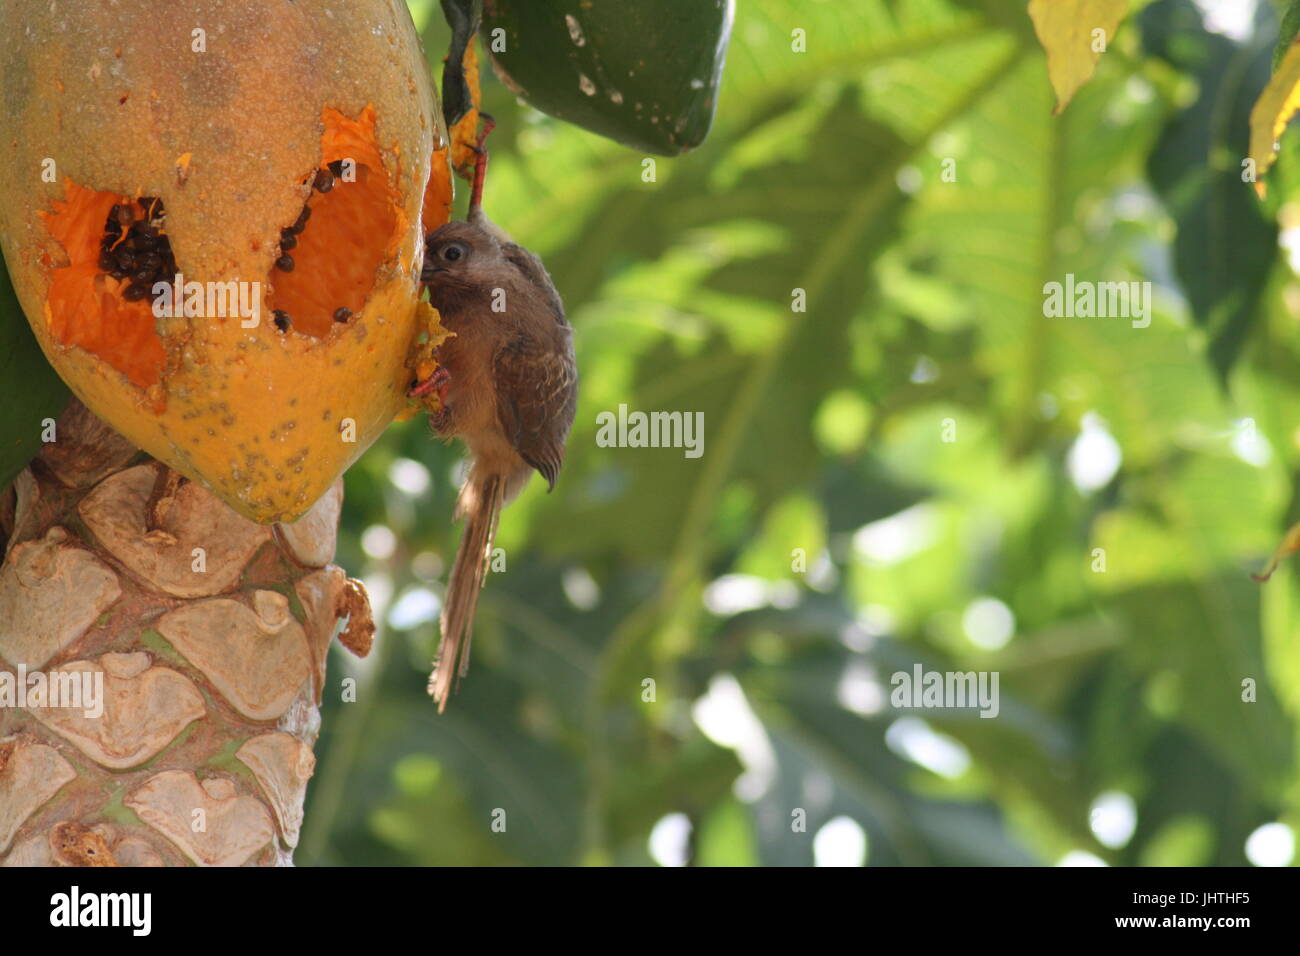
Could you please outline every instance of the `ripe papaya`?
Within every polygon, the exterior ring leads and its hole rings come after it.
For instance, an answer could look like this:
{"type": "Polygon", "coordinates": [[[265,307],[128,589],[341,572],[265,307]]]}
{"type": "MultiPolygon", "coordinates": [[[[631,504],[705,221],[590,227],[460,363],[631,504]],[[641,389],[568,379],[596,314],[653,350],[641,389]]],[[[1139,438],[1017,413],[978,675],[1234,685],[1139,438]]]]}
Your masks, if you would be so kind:
{"type": "Polygon", "coordinates": [[[38,0],[0,0],[0,138],[0,164],[12,177],[0,195],[0,242],[19,301],[49,362],[88,408],[149,454],[212,489],[238,511],[261,522],[292,520],[305,512],[407,404],[416,341],[439,335],[434,312],[418,302],[423,236],[448,218],[451,185],[446,134],[417,36],[403,0],[297,0],[293,3],[234,0],[218,5],[192,0],[132,0],[71,6],[38,0]]]}

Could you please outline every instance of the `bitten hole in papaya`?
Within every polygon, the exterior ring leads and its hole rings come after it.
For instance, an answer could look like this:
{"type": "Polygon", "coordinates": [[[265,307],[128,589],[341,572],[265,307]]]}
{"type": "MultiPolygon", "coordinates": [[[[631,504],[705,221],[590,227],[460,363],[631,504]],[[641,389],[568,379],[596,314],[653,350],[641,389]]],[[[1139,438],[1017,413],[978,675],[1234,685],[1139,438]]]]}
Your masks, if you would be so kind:
{"type": "Polygon", "coordinates": [[[395,253],[401,239],[401,200],[390,182],[375,139],[375,112],[369,105],[355,121],[328,107],[323,111],[322,166],[305,180],[313,185],[311,195],[297,221],[282,228],[280,253],[269,277],[273,311],[284,318],[284,328],[323,338],[335,324],[345,323],[362,311],[380,266],[395,253]]]}
{"type": "MultiPolygon", "coordinates": [[[[50,332],[59,343],[86,349],[143,389],[160,383],[166,355],[154,322],[152,284],[172,280],[177,270],[166,229],[166,211],[159,197],[130,197],[87,188],[67,180],[64,198],[42,215],[50,235],[65,251],[69,264],[51,270],[48,300],[50,332]]],[[[386,172],[375,138],[375,112],[369,105],[355,121],[328,107],[323,112],[322,167],[307,178],[313,185],[311,196],[297,219],[281,228],[281,250],[268,278],[274,329],[324,337],[335,324],[344,324],[362,311],[380,266],[397,251],[402,231],[402,206],[386,172]]]]}
{"type": "Polygon", "coordinates": [[[137,199],[85,188],[67,180],[64,201],[54,201],[52,213],[42,214],[50,235],[64,248],[69,265],[51,270],[47,304],[51,335],[61,344],[82,347],[124,374],[134,384],[142,388],[160,383],[165,351],[156,330],[149,287],[175,267],[162,223],[162,203],[152,196],[137,199]]]}

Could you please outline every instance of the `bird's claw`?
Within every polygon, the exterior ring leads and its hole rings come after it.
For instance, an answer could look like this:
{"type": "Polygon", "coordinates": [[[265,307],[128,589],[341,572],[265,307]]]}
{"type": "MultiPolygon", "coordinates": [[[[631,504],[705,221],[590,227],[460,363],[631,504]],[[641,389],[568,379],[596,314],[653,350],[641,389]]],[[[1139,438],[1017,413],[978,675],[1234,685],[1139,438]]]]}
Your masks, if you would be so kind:
{"type": "Polygon", "coordinates": [[[408,396],[412,398],[423,398],[431,394],[437,394],[441,405],[445,408],[447,392],[451,381],[450,374],[445,367],[439,367],[425,380],[416,382],[408,391],[408,396]]]}

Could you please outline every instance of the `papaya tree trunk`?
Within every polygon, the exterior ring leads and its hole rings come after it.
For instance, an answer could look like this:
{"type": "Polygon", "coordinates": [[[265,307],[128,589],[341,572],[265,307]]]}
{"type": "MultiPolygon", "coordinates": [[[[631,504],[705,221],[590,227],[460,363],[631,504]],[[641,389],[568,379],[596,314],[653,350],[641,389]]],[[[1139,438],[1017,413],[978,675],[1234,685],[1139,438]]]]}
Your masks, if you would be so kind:
{"type": "Polygon", "coordinates": [[[349,619],[341,639],[357,653],[367,653],[373,628],[363,588],[332,563],[343,490],[340,481],[303,518],[291,525],[260,525],[238,515],[208,491],[145,456],[74,401],[37,457],[0,499],[0,865],[273,865],[290,863],[300,830],[306,785],[312,774],[328,646],[340,616],[349,619]]]}

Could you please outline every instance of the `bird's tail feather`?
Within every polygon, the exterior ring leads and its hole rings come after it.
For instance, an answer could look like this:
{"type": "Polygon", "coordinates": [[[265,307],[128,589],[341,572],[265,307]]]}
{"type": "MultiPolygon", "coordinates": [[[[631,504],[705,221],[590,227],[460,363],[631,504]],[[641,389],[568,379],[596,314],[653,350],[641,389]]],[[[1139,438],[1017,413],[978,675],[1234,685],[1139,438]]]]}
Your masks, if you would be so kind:
{"type": "Polygon", "coordinates": [[[482,586],[506,490],[504,480],[498,475],[480,476],[472,472],[461,493],[457,511],[467,520],[450,576],[441,619],[441,640],[427,692],[437,701],[440,714],[444,709],[456,677],[464,676],[468,669],[474,618],[479,592],[482,586]]]}

